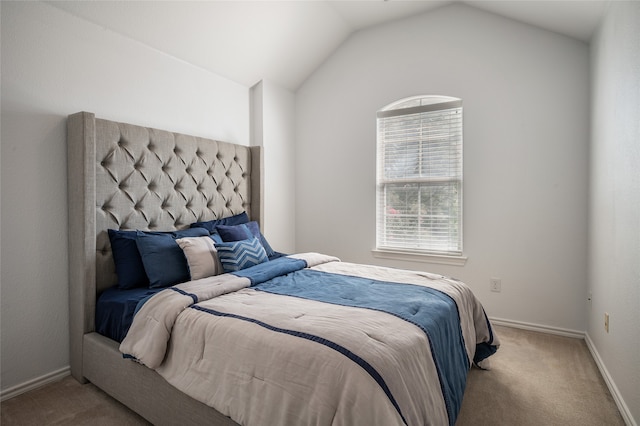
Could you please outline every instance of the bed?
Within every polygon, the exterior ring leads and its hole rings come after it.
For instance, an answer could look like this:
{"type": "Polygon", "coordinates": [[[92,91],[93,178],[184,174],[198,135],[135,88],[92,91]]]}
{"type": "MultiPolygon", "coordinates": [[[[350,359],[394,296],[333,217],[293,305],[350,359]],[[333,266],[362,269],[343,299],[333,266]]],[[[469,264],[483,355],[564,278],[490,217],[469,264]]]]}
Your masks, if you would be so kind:
{"type": "Polygon", "coordinates": [[[69,273],[70,277],[70,372],[79,382],[91,382],[154,424],[380,424],[454,424],[462,399],[467,372],[474,362],[481,365],[500,345],[480,304],[465,284],[440,275],[347,263],[329,255],[314,253],[283,254],[271,249],[263,234],[262,148],[243,146],[96,118],[93,113],[81,112],[68,116],[69,273]],[[120,287],[130,256],[123,256],[120,244],[129,244],[135,241],[147,272],[146,283],[131,302],[125,330],[110,334],[98,318],[111,311],[103,301],[114,287],[120,287]],[[217,261],[209,272],[188,253],[189,244],[206,242],[217,261]],[[168,258],[157,256],[166,243],[188,268],[179,274],[168,258]]]}

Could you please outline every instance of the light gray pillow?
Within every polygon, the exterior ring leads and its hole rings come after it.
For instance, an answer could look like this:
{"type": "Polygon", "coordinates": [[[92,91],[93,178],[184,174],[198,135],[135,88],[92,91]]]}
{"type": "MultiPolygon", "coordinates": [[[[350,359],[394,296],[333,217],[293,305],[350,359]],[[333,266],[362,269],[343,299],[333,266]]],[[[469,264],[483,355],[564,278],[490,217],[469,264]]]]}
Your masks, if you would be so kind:
{"type": "Polygon", "coordinates": [[[211,276],[220,274],[224,272],[221,264],[212,238],[208,236],[202,237],[188,237],[176,239],[176,242],[183,251],[189,267],[191,279],[195,280],[211,276]]]}

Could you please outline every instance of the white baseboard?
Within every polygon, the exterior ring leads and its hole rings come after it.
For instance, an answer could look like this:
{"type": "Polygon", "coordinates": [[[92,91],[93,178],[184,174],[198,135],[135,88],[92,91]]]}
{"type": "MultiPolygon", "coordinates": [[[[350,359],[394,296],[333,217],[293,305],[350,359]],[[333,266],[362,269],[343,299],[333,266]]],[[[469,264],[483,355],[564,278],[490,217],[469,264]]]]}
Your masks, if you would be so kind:
{"type": "Polygon", "coordinates": [[[510,327],[551,334],[574,338],[583,339],[585,338],[585,332],[574,330],[542,325],[510,320],[492,317],[489,318],[492,324],[495,325],[510,327]]]}
{"type": "Polygon", "coordinates": [[[595,346],[588,333],[585,333],[585,339],[587,346],[590,351],[593,358],[600,371],[603,378],[627,426],[637,426],[637,424],[613,380],[599,354],[595,346]]]}
{"type": "Polygon", "coordinates": [[[496,325],[510,327],[574,338],[584,339],[589,350],[613,398],[624,421],[627,426],[638,426],[630,411],[602,360],[588,333],[579,331],[516,321],[490,317],[491,324],[496,325]]]}
{"type": "Polygon", "coordinates": [[[9,388],[5,389],[0,392],[0,400],[3,401],[43,386],[50,383],[57,381],[69,375],[70,373],[70,368],[68,366],[46,374],[9,388]]]}

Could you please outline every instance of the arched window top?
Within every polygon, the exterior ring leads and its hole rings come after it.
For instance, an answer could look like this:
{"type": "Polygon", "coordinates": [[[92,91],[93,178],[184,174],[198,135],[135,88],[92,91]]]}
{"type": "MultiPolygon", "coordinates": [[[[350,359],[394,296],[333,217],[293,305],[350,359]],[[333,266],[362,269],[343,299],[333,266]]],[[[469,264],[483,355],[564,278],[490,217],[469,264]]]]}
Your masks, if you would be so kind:
{"type": "Polygon", "coordinates": [[[378,118],[419,113],[454,108],[458,108],[462,106],[462,100],[458,98],[449,96],[429,95],[427,96],[424,95],[420,96],[413,96],[395,101],[387,105],[377,112],[378,118]]]}
{"type": "Polygon", "coordinates": [[[456,101],[461,102],[461,99],[449,96],[429,95],[413,96],[398,100],[391,103],[382,108],[380,111],[385,111],[429,105],[445,103],[456,101]]]}

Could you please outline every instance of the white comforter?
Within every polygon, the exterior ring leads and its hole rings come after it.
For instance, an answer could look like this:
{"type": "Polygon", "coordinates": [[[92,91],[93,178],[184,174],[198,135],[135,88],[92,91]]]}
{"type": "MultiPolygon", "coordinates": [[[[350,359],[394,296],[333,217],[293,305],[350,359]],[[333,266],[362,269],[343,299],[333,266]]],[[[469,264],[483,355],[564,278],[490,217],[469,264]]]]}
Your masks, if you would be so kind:
{"type": "MultiPolygon", "coordinates": [[[[257,291],[251,287],[248,279],[226,274],[181,284],[157,294],[142,306],[120,348],[121,352],[154,369],[176,388],[228,416],[242,425],[446,425],[455,422],[448,414],[427,336],[420,328],[396,316],[370,309],[349,307],[257,291]]],[[[345,263],[335,258],[317,254],[295,255],[316,270],[393,282],[401,282],[431,287],[447,294],[456,302],[468,360],[473,360],[477,342],[487,342],[499,346],[482,307],[467,286],[457,281],[433,274],[345,263]]]]}

